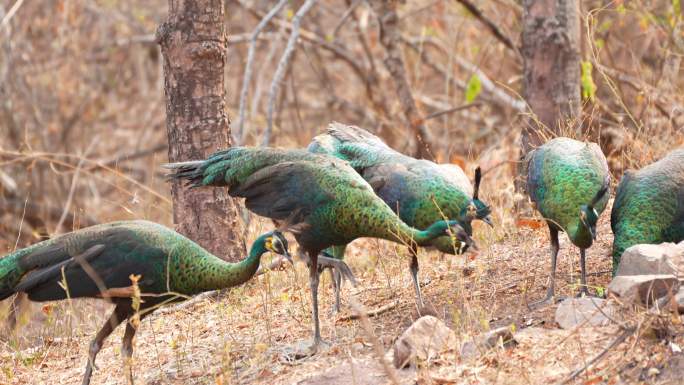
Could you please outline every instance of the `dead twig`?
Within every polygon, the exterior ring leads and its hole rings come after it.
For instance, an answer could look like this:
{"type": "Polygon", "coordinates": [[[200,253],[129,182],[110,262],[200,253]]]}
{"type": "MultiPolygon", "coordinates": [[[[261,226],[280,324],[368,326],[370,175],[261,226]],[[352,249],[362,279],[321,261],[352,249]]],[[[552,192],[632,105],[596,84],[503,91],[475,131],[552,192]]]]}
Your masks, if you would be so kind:
{"type": "Polygon", "coordinates": [[[88,155],[94,146],[97,141],[97,137],[95,137],[88,146],[84,153],[82,154],[76,167],[73,175],[69,192],[64,207],[63,211],[55,227],[54,235],[60,234],[62,226],[66,218],[69,213],[70,207],[73,200],[74,195],[78,180],[79,174],[86,159],[88,155]]]}
{"type": "MultiPolygon", "coordinates": [[[[373,317],[377,316],[397,307],[399,303],[399,299],[394,301],[380,307],[364,313],[363,316],[369,317],[373,317]]],[[[361,319],[359,313],[355,311],[355,312],[349,315],[342,316],[337,319],[336,322],[340,322],[361,319]]]]}
{"type": "Polygon", "coordinates": [[[439,111],[426,115],[424,119],[427,120],[433,119],[441,116],[455,112],[474,107],[478,107],[482,105],[482,103],[476,102],[472,102],[474,103],[469,103],[461,106],[453,107],[440,111],[439,111]]]}
{"type": "Polygon", "coordinates": [[[598,362],[611,350],[623,342],[637,330],[633,327],[624,330],[620,335],[616,338],[602,351],[590,360],[582,367],[574,371],[559,384],[562,385],[566,384],[572,381],[591,366],[598,362]]]}
{"type": "Polygon", "coordinates": [[[396,8],[398,4],[394,1],[383,0],[369,2],[378,20],[380,32],[380,41],[386,52],[384,60],[385,67],[391,75],[396,89],[396,93],[402,108],[405,117],[417,141],[417,147],[414,155],[420,158],[436,160],[430,151],[429,133],[425,124],[425,120],[421,115],[416,104],[408,79],[400,47],[401,37],[399,26],[399,19],[396,8]]]}
{"type": "Polygon", "coordinates": [[[270,138],[272,130],[274,109],[276,100],[280,90],[280,84],[287,70],[299,36],[301,21],[308,11],[316,4],[317,0],[307,0],[298,10],[293,18],[292,25],[292,31],[283,54],[279,62],[270,87],[267,109],[267,124],[262,141],[262,146],[268,146],[270,142],[270,138]]]}
{"type": "Polygon", "coordinates": [[[244,128],[246,101],[253,70],[253,66],[256,49],[256,43],[261,32],[274,16],[275,17],[288,1],[286,0],[280,0],[260,21],[252,33],[250,38],[250,42],[241,91],[240,96],[238,126],[233,136],[234,145],[240,146],[243,142],[244,136],[243,132],[244,128]]]}
{"type": "Polygon", "coordinates": [[[468,0],[455,0],[462,5],[474,16],[484,24],[497,39],[507,47],[515,52],[520,57],[520,53],[510,37],[504,34],[502,30],[492,21],[488,18],[478,9],[476,5],[472,3],[468,0]]]}
{"type": "Polygon", "coordinates": [[[399,385],[400,383],[398,374],[396,370],[385,358],[384,350],[382,344],[374,333],[373,329],[368,317],[368,313],[364,310],[360,304],[353,300],[351,302],[351,307],[356,314],[358,319],[360,319],[361,326],[364,331],[371,342],[375,354],[377,359],[381,364],[387,376],[394,385],[399,385]]]}

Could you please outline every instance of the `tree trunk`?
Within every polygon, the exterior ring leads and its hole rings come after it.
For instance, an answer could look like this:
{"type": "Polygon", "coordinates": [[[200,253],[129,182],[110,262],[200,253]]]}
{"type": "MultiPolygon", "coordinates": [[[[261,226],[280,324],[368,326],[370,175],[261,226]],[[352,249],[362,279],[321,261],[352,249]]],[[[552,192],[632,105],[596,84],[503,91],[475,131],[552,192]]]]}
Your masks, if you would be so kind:
{"type": "MultiPolygon", "coordinates": [[[[203,159],[213,152],[230,146],[230,134],[229,121],[225,109],[224,72],[227,42],[224,25],[224,2],[220,0],[169,0],[169,13],[167,21],[161,24],[157,31],[157,38],[163,53],[166,103],[166,114],[169,148],[169,162],[203,159]]],[[[178,231],[218,256],[230,261],[234,261],[243,258],[245,250],[239,238],[237,205],[228,195],[225,189],[212,188],[191,190],[183,187],[181,182],[173,182],[172,189],[174,222],[178,231]]]]}
{"type": "Polygon", "coordinates": [[[531,118],[522,136],[522,155],[543,142],[544,138],[560,133],[562,127],[578,127],[581,110],[580,87],[580,25],[578,0],[524,0],[522,43],[522,52],[524,63],[523,95],[538,120],[531,118]]]}

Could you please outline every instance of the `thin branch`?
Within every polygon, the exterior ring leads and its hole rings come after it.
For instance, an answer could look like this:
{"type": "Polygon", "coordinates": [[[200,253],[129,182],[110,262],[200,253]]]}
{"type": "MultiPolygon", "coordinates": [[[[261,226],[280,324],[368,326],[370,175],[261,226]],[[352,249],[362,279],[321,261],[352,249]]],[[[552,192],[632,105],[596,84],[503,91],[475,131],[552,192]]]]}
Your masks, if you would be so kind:
{"type": "Polygon", "coordinates": [[[610,351],[615,347],[623,342],[636,331],[636,328],[630,328],[625,330],[616,338],[601,352],[590,360],[582,367],[574,371],[565,379],[559,384],[562,385],[566,384],[572,381],[591,366],[598,362],[600,360],[610,351]]]}
{"type": "Polygon", "coordinates": [[[414,156],[430,160],[435,160],[429,149],[429,132],[415,102],[408,79],[400,48],[401,36],[399,28],[399,21],[396,2],[389,0],[379,0],[370,2],[378,20],[380,31],[380,41],[386,52],[384,63],[386,68],[391,75],[396,89],[396,93],[402,108],[405,117],[417,141],[417,148],[414,156]]]}
{"type": "Polygon", "coordinates": [[[472,3],[468,0],[455,0],[462,5],[474,16],[484,24],[497,39],[507,47],[515,52],[520,57],[520,53],[519,51],[511,39],[503,33],[499,27],[492,21],[488,18],[472,3]]]}
{"type": "Polygon", "coordinates": [[[82,155],[77,165],[73,175],[69,192],[64,207],[63,211],[57,223],[54,231],[54,235],[61,234],[61,229],[64,222],[69,212],[77,184],[79,175],[83,165],[88,155],[94,146],[97,141],[97,136],[91,142],[85,151],[82,155]]]}
{"type": "Polygon", "coordinates": [[[361,4],[362,0],[354,0],[353,2],[347,9],[335,27],[331,35],[333,39],[336,37],[339,32],[339,31],[344,25],[349,18],[353,13],[359,4],[361,4]]]}
{"type": "Polygon", "coordinates": [[[290,59],[293,53],[299,36],[301,21],[306,14],[318,0],[307,0],[299,9],[295,15],[292,22],[292,31],[284,52],[279,62],[270,87],[267,111],[267,125],[262,142],[262,146],[268,146],[270,142],[270,138],[272,130],[274,109],[275,102],[280,90],[280,84],[289,66],[290,59]]]}
{"type": "Polygon", "coordinates": [[[283,7],[289,0],[280,0],[261,20],[251,34],[250,42],[242,87],[240,95],[239,108],[238,128],[233,134],[234,145],[238,146],[242,144],[244,136],[243,137],[244,121],[245,117],[246,101],[253,70],[253,65],[256,49],[256,42],[261,32],[270,21],[283,7]]]}
{"type": "Polygon", "coordinates": [[[0,28],[4,28],[9,22],[11,20],[18,10],[22,5],[24,1],[25,0],[17,0],[14,4],[9,10],[0,23],[0,28]]]}
{"type": "Polygon", "coordinates": [[[474,107],[478,107],[482,105],[482,103],[476,102],[472,102],[474,103],[469,103],[461,106],[453,107],[440,111],[439,111],[426,115],[424,119],[427,120],[433,119],[444,115],[470,108],[474,107]]]}
{"type": "MultiPolygon", "coordinates": [[[[395,308],[399,305],[399,300],[395,300],[378,308],[368,311],[364,315],[367,317],[374,317],[384,313],[395,308]]],[[[339,322],[353,320],[361,319],[361,315],[357,312],[337,318],[336,322],[339,322]]]]}

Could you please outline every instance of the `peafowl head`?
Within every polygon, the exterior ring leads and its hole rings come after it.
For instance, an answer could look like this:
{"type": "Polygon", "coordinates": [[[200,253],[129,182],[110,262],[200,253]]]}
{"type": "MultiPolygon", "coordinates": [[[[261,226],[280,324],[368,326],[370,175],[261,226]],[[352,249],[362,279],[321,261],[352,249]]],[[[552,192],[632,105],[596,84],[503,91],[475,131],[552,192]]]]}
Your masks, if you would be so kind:
{"type": "Polygon", "coordinates": [[[596,226],[598,221],[599,215],[594,207],[604,196],[608,190],[608,186],[603,186],[597,193],[594,197],[589,204],[580,206],[580,221],[583,226],[589,231],[593,240],[595,240],[597,236],[596,226]]]}
{"type": "Polygon", "coordinates": [[[292,258],[289,252],[288,242],[284,235],[280,231],[276,230],[272,232],[265,235],[264,240],[264,245],[265,249],[276,254],[284,256],[288,261],[293,262],[292,258]]]}

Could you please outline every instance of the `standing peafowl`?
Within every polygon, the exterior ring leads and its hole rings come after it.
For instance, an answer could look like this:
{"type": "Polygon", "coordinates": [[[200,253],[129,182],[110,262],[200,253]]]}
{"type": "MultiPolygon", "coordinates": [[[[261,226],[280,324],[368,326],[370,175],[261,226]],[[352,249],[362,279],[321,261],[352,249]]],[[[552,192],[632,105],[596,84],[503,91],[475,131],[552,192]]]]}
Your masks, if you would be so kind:
{"type": "Polygon", "coordinates": [[[546,298],[537,304],[547,303],[554,297],[556,261],[559,249],[558,232],[563,231],[567,233],[570,241],[580,249],[581,283],[581,292],[587,294],[585,263],[585,250],[591,246],[596,237],[596,225],[599,217],[605,208],[609,198],[608,191],[610,179],[606,158],[597,144],[580,142],[569,138],[560,137],[552,140],[532,151],[527,156],[527,190],[531,199],[548,224],[551,244],[551,257],[550,280],[546,298]]]}
{"type": "Polygon", "coordinates": [[[287,239],[278,231],[262,234],[253,244],[248,257],[239,263],[226,263],[187,238],[163,226],[147,221],[138,220],[115,222],[89,227],[48,240],[14,252],[0,260],[0,301],[16,293],[25,292],[32,301],[48,301],[86,297],[106,299],[116,305],[111,315],[91,342],[82,385],[89,385],[96,357],[105,340],[120,323],[128,320],[122,343],[122,350],[128,383],[133,381],[130,364],[137,325],[133,318],[139,320],[147,316],[161,306],[180,301],[202,292],[231,287],[244,283],[254,275],[258,268],[262,254],[269,251],[289,257],[287,239]]]}
{"type": "Polygon", "coordinates": [[[611,214],[611,227],[614,234],[613,254],[613,276],[617,271],[622,254],[629,247],[636,244],[651,244],[665,242],[679,242],[684,240],[684,148],[672,151],[664,158],[637,171],[630,170],[626,171],[618,186],[614,203],[611,214]]]}
{"type": "MultiPolygon", "coordinates": [[[[328,128],[327,132],[314,138],[308,148],[310,152],[328,154],[347,161],[371,186],[377,195],[398,214],[401,219],[409,225],[423,230],[437,220],[445,218],[458,220],[468,235],[472,236],[472,219],[479,219],[491,225],[490,208],[478,198],[481,173],[479,167],[476,171],[474,190],[460,166],[448,164],[439,164],[426,160],[419,160],[400,153],[387,146],[380,138],[356,126],[350,126],[334,122],[328,128]]],[[[445,253],[456,254],[465,251],[469,245],[463,244],[456,239],[447,236],[434,239],[429,245],[445,253]]],[[[419,309],[424,305],[417,277],[418,261],[415,248],[411,248],[411,260],[409,265],[419,309]]],[[[339,287],[341,283],[340,275],[336,272],[332,275],[335,294],[335,311],[339,310],[339,287]]],[[[343,258],[346,245],[341,245],[326,250],[326,254],[339,259],[343,258]]]]}
{"type": "Polygon", "coordinates": [[[426,245],[436,237],[448,235],[453,229],[464,243],[469,238],[455,221],[438,221],[423,231],[410,227],[400,220],[384,202],[374,194],[371,186],[345,162],[330,156],[313,154],[303,150],[235,147],[210,156],[207,160],[172,164],[165,166],[173,170],[170,179],[186,179],[191,186],[226,186],[231,196],[245,198],[246,207],[256,214],[276,220],[288,222],[297,241],[310,258],[309,272],[312,300],[314,331],[313,344],[303,352],[295,352],[295,358],[315,354],[321,342],[318,312],[318,254],[327,247],[348,243],[359,237],[372,237],[385,239],[400,243],[426,245]]]}

